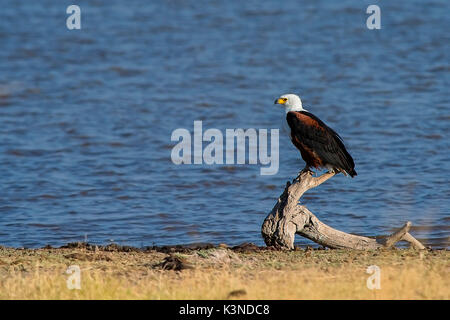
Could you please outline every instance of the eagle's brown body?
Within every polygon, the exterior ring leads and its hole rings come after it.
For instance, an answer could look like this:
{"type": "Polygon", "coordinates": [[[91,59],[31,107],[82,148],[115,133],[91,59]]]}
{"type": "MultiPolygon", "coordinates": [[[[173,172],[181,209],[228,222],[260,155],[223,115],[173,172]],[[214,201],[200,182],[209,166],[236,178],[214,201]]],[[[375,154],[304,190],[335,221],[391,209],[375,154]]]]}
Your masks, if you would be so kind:
{"type": "Polygon", "coordinates": [[[291,129],[291,139],[293,143],[299,150],[308,168],[326,168],[349,175],[353,177],[357,175],[353,159],[347,151],[340,136],[314,115],[306,111],[291,111],[287,113],[287,120],[288,124],[291,129]]]}

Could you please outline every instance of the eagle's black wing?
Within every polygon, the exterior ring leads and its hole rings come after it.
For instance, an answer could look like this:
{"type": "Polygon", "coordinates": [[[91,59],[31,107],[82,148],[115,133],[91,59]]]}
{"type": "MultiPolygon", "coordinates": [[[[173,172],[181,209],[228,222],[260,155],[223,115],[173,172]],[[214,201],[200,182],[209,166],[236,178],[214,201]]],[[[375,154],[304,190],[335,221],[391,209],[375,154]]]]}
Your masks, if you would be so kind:
{"type": "Polygon", "coordinates": [[[309,112],[303,111],[292,111],[287,113],[287,121],[291,129],[291,134],[295,137],[309,149],[313,151],[320,159],[324,165],[328,164],[340,170],[344,170],[353,177],[353,176],[358,175],[354,169],[354,161],[346,149],[341,138],[334,130],[330,128],[318,118],[309,112]]]}

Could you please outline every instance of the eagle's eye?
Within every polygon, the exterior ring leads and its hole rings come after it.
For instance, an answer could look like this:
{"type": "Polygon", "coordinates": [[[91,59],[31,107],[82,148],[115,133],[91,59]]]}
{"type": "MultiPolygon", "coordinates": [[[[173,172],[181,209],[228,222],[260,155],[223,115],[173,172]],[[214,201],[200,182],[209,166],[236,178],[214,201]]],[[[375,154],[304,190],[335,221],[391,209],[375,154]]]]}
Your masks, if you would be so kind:
{"type": "Polygon", "coordinates": [[[286,98],[282,98],[283,102],[285,102],[289,99],[286,98]]]}

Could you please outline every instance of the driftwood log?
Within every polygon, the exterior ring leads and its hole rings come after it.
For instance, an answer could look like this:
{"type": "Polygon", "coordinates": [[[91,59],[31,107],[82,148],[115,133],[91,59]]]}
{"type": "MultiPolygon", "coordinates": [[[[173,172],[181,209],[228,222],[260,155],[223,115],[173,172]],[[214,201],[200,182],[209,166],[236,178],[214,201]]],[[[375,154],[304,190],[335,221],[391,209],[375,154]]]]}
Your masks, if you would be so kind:
{"type": "Polygon", "coordinates": [[[267,246],[271,246],[282,249],[294,249],[294,241],[295,233],[309,239],[325,247],[337,249],[348,248],[352,249],[365,250],[384,248],[389,248],[395,245],[399,241],[408,241],[412,247],[418,249],[426,249],[421,243],[409,234],[411,222],[407,222],[405,225],[389,236],[372,238],[350,234],[335,229],[323,223],[311,212],[304,206],[299,204],[300,197],[308,190],[318,186],[326,181],[335,175],[336,173],[328,172],[318,177],[313,177],[312,171],[304,170],[299,175],[292,183],[288,182],[284,191],[278,200],[271,212],[266,218],[262,226],[262,235],[267,246]]]}

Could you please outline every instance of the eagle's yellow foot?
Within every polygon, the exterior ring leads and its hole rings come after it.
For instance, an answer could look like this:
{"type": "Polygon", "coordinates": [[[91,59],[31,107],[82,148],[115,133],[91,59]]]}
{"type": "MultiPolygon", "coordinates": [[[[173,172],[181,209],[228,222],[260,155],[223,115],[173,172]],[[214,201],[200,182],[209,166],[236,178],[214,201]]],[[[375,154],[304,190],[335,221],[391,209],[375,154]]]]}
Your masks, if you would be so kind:
{"type": "Polygon", "coordinates": [[[300,176],[304,173],[309,173],[310,175],[314,175],[314,171],[313,171],[307,167],[304,168],[304,169],[299,172],[297,178],[294,180],[299,180],[300,176]]]}

